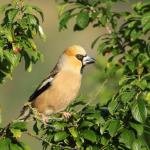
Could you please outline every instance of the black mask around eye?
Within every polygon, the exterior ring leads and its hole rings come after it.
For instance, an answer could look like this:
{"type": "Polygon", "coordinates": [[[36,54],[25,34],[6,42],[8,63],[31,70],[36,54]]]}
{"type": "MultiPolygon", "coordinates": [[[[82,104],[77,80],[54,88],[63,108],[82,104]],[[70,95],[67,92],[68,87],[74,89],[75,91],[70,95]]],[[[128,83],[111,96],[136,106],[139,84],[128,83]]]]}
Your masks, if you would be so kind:
{"type": "Polygon", "coordinates": [[[83,55],[77,54],[76,57],[78,60],[82,61],[84,57],[83,55]]]}

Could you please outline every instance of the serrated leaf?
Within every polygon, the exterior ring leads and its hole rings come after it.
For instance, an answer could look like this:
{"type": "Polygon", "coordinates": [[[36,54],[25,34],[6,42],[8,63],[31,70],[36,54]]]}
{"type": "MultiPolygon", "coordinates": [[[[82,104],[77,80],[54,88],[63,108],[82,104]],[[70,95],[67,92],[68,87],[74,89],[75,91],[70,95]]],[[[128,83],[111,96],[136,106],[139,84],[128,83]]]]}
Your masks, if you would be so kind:
{"type": "Polygon", "coordinates": [[[111,120],[111,121],[108,127],[109,135],[110,133],[111,137],[115,136],[117,133],[118,128],[119,130],[120,125],[120,121],[118,120],[111,120]]]}
{"type": "Polygon", "coordinates": [[[89,20],[89,16],[88,12],[84,11],[83,11],[79,13],[76,20],[76,23],[78,26],[79,27],[82,29],[83,29],[88,26],[89,20]]]}
{"type": "Polygon", "coordinates": [[[139,101],[135,101],[133,104],[131,109],[132,115],[136,121],[141,122],[139,123],[144,123],[147,117],[147,109],[145,105],[144,100],[137,100],[139,101]]]}
{"type": "Polygon", "coordinates": [[[91,141],[93,143],[97,142],[97,137],[96,133],[92,130],[90,129],[85,130],[81,131],[81,136],[87,140],[91,141]]]}
{"type": "Polygon", "coordinates": [[[65,140],[69,135],[67,135],[69,134],[64,131],[60,131],[62,132],[58,132],[54,134],[54,141],[57,142],[65,140]]]}

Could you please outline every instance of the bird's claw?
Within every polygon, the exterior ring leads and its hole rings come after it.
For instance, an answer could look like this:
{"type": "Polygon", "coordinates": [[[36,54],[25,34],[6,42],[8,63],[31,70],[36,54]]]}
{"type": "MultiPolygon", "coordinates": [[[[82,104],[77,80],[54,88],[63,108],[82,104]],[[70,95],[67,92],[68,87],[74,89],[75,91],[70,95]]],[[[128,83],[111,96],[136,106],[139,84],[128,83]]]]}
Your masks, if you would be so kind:
{"type": "Polygon", "coordinates": [[[50,121],[49,120],[48,116],[47,116],[43,114],[42,115],[42,120],[44,124],[46,124],[50,121]]]}
{"type": "Polygon", "coordinates": [[[65,119],[69,119],[71,117],[71,113],[67,112],[62,112],[62,114],[65,119]]]}

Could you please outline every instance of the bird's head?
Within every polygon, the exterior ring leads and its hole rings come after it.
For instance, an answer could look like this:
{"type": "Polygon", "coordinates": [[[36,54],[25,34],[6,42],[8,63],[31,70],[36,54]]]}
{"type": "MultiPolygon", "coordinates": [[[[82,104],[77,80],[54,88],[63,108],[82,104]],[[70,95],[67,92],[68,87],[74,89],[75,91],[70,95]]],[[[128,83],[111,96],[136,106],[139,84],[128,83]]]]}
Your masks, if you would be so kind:
{"type": "Polygon", "coordinates": [[[83,68],[89,64],[91,64],[95,62],[95,59],[87,55],[85,50],[81,46],[75,45],[74,45],[70,47],[65,50],[61,58],[62,58],[63,67],[68,68],[66,69],[71,69],[75,71],[82,71],[83,68]]]}

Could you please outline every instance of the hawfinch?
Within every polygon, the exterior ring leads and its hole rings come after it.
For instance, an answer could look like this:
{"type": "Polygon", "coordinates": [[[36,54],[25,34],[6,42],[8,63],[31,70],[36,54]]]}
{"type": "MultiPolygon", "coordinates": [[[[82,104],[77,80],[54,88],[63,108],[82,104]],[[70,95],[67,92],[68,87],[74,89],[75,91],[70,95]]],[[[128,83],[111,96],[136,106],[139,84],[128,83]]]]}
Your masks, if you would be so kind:
{"type": "MultiPolygon", "coordinates": [[[[87,65],[95,62],[95,59],[92,58],[87,55],[85,50],[80,46],[76,45],[74,45],[66,49],[60,57],[56,65],[48,77],[41,82],[41,83],[36,89],[31,96],[30,95],[29,102],[31,107],[36,109],[39,114],[41,114],[41,115],[43,122],[47,122],[48,120],[48,116],[54,113],[63,112],[68,105],[75,99],[80,89],[82,76],[83,68],[87,65]]],[[[24,121],[30,116],[31,112],[31,110],[28,105],[24,106],[18,119],[24,121]]],[[[70,115],[66,112],[64,112],[64,116],[70,115]]]]}

